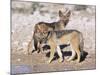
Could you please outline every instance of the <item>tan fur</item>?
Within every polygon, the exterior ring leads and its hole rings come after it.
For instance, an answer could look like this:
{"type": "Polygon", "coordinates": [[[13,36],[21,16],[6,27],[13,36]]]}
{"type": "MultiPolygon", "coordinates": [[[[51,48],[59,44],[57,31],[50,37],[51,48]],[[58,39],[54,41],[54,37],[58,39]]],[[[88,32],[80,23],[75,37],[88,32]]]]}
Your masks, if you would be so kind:
{"type": "MultiPolygon", "coordinates": [[[[73,32],[69,33],[68,32],[64,35],[59,38],[55,37],[58,36],[54,33],[49,36],[51,37],[47,39],[49,40],[47,40],[51,48],[50,50],[51,54],[50,52],[50,57],[48,61],[48,63],[52,63],[51,62],[54,56],[55,51],[57,47],[58,46],[64,44],[70,44],[70,45],[72,49],[72,56],[67,60],[70,61],[74,59],[76,55],[74,54],[77,54],[77,62],[80,62],[81,54],[80,55],[81,52],[80,45],[83,40],[83,38],[81,41],[81,37],[82,39],[83,37],[79,35],[83,35],[81,33],[76,31],[71,31],[73,32]]],[[[58,54],[60,58],[60,62],[63,61],[62,55],[61,57],[59,54],[58,54]]]]}
{"type": "MultiPolygon", "coordinates": [[[[70,18],[71,12],[68,10],[66,12],[63,12],[59,10],[59,20],[57,22],[47,23],[46,22],[40,22],[36,24],[34,28],[34,33],[32,38],[33,40],[30,40],[30,41],[33,41],[35,39],[35,40],[38,40],[34,42],[34,45],[35,45],[35,50],[37,50],[39,52],[39,51],[41,48],[38,48],[42,46],[38,46],[38,44],[37,43],[39,43],[40,44],[40,41],[41,39],[37,39],[38,37],[42,37],[39,35],[39,36],[35,36],[35,34],[39,33],[39,32],[45,32],[45,31],[62,30],[65,29],[65,27],[69,21],[69,18],[70,18]],[[37,45],[37,48],[36,45],[37,45]],[[37,49],[38,49],[38,50],[37,49]]],[[[29,51],[28,53],[31,52],[30,50],[33,50],[30,48],[31,47],[32,42],[29,42],[29,45],[28,45],[28,51],[29,51]]]]}

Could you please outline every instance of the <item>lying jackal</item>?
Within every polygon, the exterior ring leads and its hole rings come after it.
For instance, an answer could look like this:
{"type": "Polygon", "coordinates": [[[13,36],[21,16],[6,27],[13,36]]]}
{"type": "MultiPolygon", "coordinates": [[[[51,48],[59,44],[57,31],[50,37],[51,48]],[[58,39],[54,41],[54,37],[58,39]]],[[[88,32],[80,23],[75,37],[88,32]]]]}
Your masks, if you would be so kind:
{"type": "MultiPolygon", "coordinates": [[[[36,24],[34,30],[35,28],[33,36],[28,46],[28,52],[31,45],[32,47],[32,44],[31,44],[34,38],[34,45],[35,49],[33,50],[38,50],[36,51],[40,52],[41,42],[41,37],[39,38],[37,37],[41,35],[36,34],[39,32],[49,31],[58,30],[63,30],[69,21],[69,18],[71,14],[72,13],[68,10],[65,12],[63,12],[59,10],[59,21],[58,22],[48,23],[44,22],[40,22],[36,24]]],[[[29,51],[28,53],[30,53],[29,51]]]]}
{"type": "Polygon", "coordinates": [[[58,54],[60,58],[59,57],[59,62],[62,62],[63,60],[62,53],[60,48],[59,45],[62,45],[69,44],[71,48],[72,54],[72,56],[67,60],[69,61],[74,59],[77,54],[77,62],[80,62],[81,54],[81,53],[83,49],[83,45],[84,45],[82,33],[76,30],[62,30],[58,31],[52,31],[44,32],[40,33],[42,32],[38,33],[43,37],[39,37],[39,36],[37,37],[42,39],[42,42],[48,42],[48,43],[50,46],[50,57],[48,61],[48,63],[50,63],[54,57],[54,54],[56,50],[58,54]]]}

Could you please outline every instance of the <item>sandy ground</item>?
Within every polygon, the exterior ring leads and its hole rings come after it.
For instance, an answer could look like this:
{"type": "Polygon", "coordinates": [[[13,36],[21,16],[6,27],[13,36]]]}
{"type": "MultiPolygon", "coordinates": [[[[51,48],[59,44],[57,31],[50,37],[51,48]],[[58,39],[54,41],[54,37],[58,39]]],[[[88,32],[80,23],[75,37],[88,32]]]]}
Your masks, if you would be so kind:
{"type": "MultiPolygon", "coordinates": [[[[88,53],[90,52],[85,52],[85,55],[83,59],[80,63],[77,63],[75,60],[68,62],[67,59],[70,55],[67,56],[67,54],[66,56],[67,52],[63,53],[65,54],[64,57],[64,61],[62,63],[58,62],[58,58],[54,58],[52,62],[49,64],[46,63],[46,62],[49,58],[49,51],[45,51],[47,52],[39,53],[39,54],[36,52],[35,51],[32,55],[16,54],[12,54],[12,61],[11,59],[12,67],[11,65],[12,69],[12,73],[33,73],[48,72],[53,72],[58,71],[56,72],[61,71],[73,71],[77,70],[75,71],[80,70],[92,70],[96,68],[96,64],[95,57],[96,59],[95,54],[95,52],[92,52],[88,53]],[[28,69],[25,69],[26,68],[28,69]]],[[[55,57],[57,57],[57,56],[55,53],[55,57]]]]}

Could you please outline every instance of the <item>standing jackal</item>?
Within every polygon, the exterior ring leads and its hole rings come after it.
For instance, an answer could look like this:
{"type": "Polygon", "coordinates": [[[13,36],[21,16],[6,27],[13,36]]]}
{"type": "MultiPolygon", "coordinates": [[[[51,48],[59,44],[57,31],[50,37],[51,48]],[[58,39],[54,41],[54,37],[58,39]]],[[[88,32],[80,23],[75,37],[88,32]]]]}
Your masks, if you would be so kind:
{"type": "Polygon", "coordinates": [[[58,54],[60,58],[59,57],[59,62],[62,62],[63,60],[63,58],[61,50],[59,46],[62,45],[69,44],[72,52],[72,54],[70,58],[67,60],[69,61],[73,60],[77,54],[77,62],[80,62],[81,56],[82,51],[83,53],[83,45],[84,45],[82,33],[76,30],[61,30],[59,31],[52,31],[44,32],[40,33],[42,32],[38,33],[42,36],[41,38],[43,42],[47,42],[50,46],[50,57],[48,61],[48,63],[50,63],[54,57],[54,54],[56,50],[58,54]]]}
{"type": "MultiPolygon", "coordinates": [[[[37,33],[40,32],[48,31],[59,30],[63,30],[69,21],[69,20],[71,13],[69,10],[66,10],[66,12],[63,12],[59,10],[59,20],[56,22],[48,23],[44,22],[40,22],[35,25],[34,29],[34,33],[32,38],[30,42],[29,43],[28,48],[28,52],[31,45],[32,47],[32,42],[34,38],[34,43],[35,51],[36,49],[39,53],[40,52],[41,46],[41,39],[42,36],[37,33]],[[40,38],[38,37],[39,35],[40,37],[40,38]]],[[[28,53],[30,53],[29,51],[28,53]]]]}

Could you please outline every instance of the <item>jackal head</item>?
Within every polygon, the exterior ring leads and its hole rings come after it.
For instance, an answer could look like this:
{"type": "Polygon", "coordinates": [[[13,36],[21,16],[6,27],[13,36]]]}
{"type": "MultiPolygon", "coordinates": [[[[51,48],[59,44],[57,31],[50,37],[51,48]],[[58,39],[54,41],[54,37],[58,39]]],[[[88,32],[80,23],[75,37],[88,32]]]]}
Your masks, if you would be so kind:
{"type": "Polygon", "coordinates": [[[59,15],[60,21],[64,22],[66,25],[69,21],[70,15],[71,15],[71,11],[69,10],[64,11],[66,12],[62,12],[60,9],[59,11],[59,15]]]}
{"type": "Polygon", "coordinates": [[[36,25],[35,28],[34,32],[34,36],[38,41],[42,40],[41,41],[45,39],[47,35],[47,30],[44,28],[47,28],[43,25],[36,25]]]}

